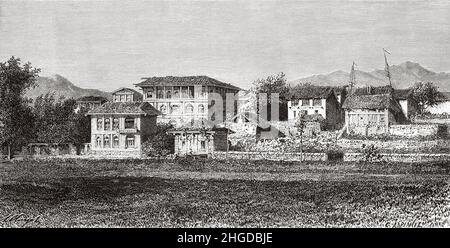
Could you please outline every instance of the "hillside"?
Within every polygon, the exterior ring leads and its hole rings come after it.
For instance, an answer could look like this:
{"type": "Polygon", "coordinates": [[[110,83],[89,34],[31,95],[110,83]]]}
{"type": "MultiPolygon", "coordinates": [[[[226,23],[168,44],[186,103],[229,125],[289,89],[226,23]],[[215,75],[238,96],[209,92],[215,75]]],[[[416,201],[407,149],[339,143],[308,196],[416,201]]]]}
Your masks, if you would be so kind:
{"type": "Polygon", "coordinates": [[[76,99],[83,96],[102,96],[111,99],[111,95],[110,93],[95,89],[86,89],[75,86],[74,84],[67,79],[59,75],[55,75],[50,77],[39,77],[37,80],[37,84],[35,88],[29,89],[26,95],[27,97],[34,98],[42,94],[45,94],[49,92],[54,92],[56,97],[64,96],[66,98],[72,98],[76,99]]]}
{"type": "MultiPolygon", "coordinates": [[[[445,73],[443,72],[439,73],[433,72],[416,63],[408,61],[398,65],[392,65],[390,69],[392,76],[392,83],[395,88],[407,88],[412,86],[415,82],[422,81],[432,81],[438,86],[441,91],[450,91],[450,73],[445,73]]],[[[340,71],[336,71],[331,73],[323,75],[315,75],[308,77],[291,81],[289,84],[294,85],[301,83],[309,82],[316,85],[341,86],[348,84],[349,76],[349,72],[340,71]]],[[[366,72],[358,70],[356,72],[356,76],[357,86],[359,87],[367,85],[380,86],[388,84],[388,79],[386,78],[384,70],[379,69],[370,72],[366,72]]]]}

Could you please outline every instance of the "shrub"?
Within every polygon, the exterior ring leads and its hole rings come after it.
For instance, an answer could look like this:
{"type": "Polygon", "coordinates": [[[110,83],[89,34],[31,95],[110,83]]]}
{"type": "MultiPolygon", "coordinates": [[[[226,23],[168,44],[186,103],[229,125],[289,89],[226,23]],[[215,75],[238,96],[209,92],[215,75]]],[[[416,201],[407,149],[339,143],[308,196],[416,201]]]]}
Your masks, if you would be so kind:
{"type": "Polygon", "coordinates": [[[381,153],[380,155],[380,151],[374,144],[368,145],[364,144],[362,145],[363,161],[366,162],[377,162],[381,161],[382,157],[381,153]]]}
{"type": "Polygon", "coordinates": [[[142,149],[143,153],[149,157],[161,157],[166,156],[174,152],[174,137],[166,132],[173,128],[172,124],[158,123],[157,128],[155,135],[151,136],[147,141],[143,143],[142,149]]]}

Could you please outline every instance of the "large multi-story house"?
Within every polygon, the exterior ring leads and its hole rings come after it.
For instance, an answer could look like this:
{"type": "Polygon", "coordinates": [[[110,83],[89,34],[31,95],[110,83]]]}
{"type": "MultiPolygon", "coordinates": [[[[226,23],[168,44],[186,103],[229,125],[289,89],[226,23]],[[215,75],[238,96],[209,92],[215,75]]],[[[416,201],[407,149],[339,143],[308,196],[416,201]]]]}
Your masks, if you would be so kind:
{"type": "Polygon", "coordinates": [[[140,155],[142,143],[146,141],[156,130],[156,118],[161,113],[147,102],[107,102],[102,105],[89,111],[87,115],[91,116],[91,151],[101,154],[119,155],[123,152],[128,155],[140,155]]]}
{"type": "Polygon", "coordinates": [[[343,121],[343,112],[340,104],[332,88],[330,87],[306,86],[304,87],[297,87],[292,91],[288,100],[288,120],[292,121],[298,119],[300,115],[306,116],[307,115],[321,115],[325,120],[325,127],[328,129],[334,129],[341,128],[343,121]]]}
{"type": "Polygon", "coordinates": [[[237,87],[206,76],[185,76],[181,77],[169,76],[164,77],[156,77],[144,78],[142,82],[135,84],[136,86],[141,88],[144,95],[143,101],[148,102],[163,114],[158,120],[165,122],[171,122],[177,126],[192,119],[198,119],[203,118],[215,121],[220,119],[215,113],[222,112],[221,119],[226,120],[228,117],[233,116],[237,113],[237,105],[235,100],[226,98],[227,93],[235,94],[241,89],[237,87]],[[227,111],[227,100],[231,100],[234,107],[231,111],[227,111]],[[217,93],[221,99],[217,99],[212,93],[217,93]]]}
{"type": "Polygon", "coordinates": [[[113,97],[113,102],[135,102],[142,101],[143,98],[141,93],[133,89],[123,87],[116,90],[112,93],[113,97]]]}

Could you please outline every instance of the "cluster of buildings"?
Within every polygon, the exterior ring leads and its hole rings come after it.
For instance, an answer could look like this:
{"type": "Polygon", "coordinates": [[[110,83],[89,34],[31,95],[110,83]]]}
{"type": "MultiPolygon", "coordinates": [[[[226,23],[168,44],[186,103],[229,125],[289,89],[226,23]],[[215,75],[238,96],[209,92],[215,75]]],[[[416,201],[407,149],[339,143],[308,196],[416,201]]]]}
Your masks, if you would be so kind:
{"type": "MultiPolygon", "coordinates": [[[[237,87],[206,76],[195,76],[179,77],[169,76],[144,78],[142,82],[134,85],[140,89],[120,88],[112,93],[112,101],[99,97],[85,97],[78,99],[78,109],[85,108],[89,110],[86,114],[91,117],[91,151],[103,153],[140,153],[143,143],[156,132],[157,122],[170,123],[174,128],[168,132],[173,135],[175,144],[175,154],[187,154],[206,155],[216,150],[229,150],[228,136],[232,131],[224,125],[215,125],[217,119],[239,123],[257,113],[241,112],[239,105],[249,105],[250,97],[238,98],[243,91],[237,87]]],[[[359,88],[306,86],[297,88],[291,92],[287,100],[287,123],[297,120],[301,114],[313,133],[323,130],[345,130],[348,134],[364,135],[387,134],[391,124],[407,124],[418,109],[410,89],[400,90],[388,86],[359,88]]],[[[450,95],[442,94],[441,102],[436,108],[435,113],[450,110],[450,95]]]]}

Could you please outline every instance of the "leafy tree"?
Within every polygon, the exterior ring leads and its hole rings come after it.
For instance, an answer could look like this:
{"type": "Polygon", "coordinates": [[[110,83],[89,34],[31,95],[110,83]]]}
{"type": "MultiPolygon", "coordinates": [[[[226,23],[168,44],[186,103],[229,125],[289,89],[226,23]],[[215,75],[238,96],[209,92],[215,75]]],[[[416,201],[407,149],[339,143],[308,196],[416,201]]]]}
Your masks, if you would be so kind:
{"type": "Polygon", "coordinates": [[[258,101],[257,107],[258,115],[261,113],[259,101],[261,92],[267,94],[267,105],[262,106],[267,109],[267,120],[272,120],[271,111],[271,105],[276,102],[272,103],[271,96],[274,92],[275,93],[279,94],[279,98],[278,102],[279,108],[279,114],[280,120],[285,120],[287,117],[287,99],[289,92],[289,88],[286,83],[285,74],[281,72],[280,74],[268,76],[266,79],[260,79],[256,80],[253,84],[253,90],[256,94],[258,101]]]}
{"type": "Polygon", "coordinates": [[[301,112],[298,116],[298,117],[295,124],[300,140],[300,147],[301,161],[303,161],[303,138],[306,125],[305,119],[304,118],[304,114],[302,113],[301,112]]]}
{"type": "Polygon", "coordinates": [[[437,105],[438,101],[439,91],[438,92],[438,87],[433,84],[435,83],[429,82],[419,82],[414,85],[413,90],[413,97],[417,103],[418,107],[418,110],[419,114],[423,114],[425,110],[427,107],[431,107],[437,105]]]}
{"type": "Polygon", "coordinates": [[[174,137],[166,132],[173,128],[172,124],[158,123],[157,128],[155,135],[149,137],[149,139],[143,143],[143,147],[142,149],[145,154],[150,157],[160,157],[165,156],[174,152],[174,137]]]}
{"type": "Polygon", "coordinates": [[[8,147],[8,158],[12,158],[13,152],[28,142],[32,135],[33,127],[33,116],[29,104],[30,101],[24,96],[26,91],[30,88],[34,86],[40,69],[34,68],[32,66],[29,62],[22,65],[20,58],[11,57],[7,62],[0,62],[0,143],[2,147],[8,147]]]}

